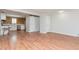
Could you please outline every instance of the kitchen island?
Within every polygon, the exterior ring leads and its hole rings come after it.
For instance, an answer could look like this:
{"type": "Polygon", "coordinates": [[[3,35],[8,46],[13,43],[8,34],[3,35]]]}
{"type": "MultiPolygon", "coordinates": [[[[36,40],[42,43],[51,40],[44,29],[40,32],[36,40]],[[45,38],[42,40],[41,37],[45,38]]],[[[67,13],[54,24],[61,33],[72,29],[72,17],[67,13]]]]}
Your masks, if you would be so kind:
{"type": "Polygon", "coordinates": [[[0,29],[0,36],[2,36],[8,34],[11,27],[12,26],[8,26],[4,25],[6,26],[1,26],[0,29]]]}

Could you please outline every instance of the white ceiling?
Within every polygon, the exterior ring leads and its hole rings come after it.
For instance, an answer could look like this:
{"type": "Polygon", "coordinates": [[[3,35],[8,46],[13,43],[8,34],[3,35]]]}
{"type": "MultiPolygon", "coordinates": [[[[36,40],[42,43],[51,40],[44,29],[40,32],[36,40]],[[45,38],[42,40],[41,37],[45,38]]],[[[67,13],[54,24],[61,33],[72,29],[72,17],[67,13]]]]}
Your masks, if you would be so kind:
{"type": "Polygon", "coordinates": [[[6,13],[18,15],[23,16],[25,16],[29,14],[35,15],[46,14],[51,14],[59,12],[57,11],[62,11],[70,13],[79,13],[79,9],[1,9],[0,12],[4,11],[6,13]]]}
{"type": "Polygon", "coordinates": [[[39,15],[39,13],[32,11],[34,10],[24,9],[7,9],[8,11],[12,11],[18,13],[16,12],[26,15],[39,15]]]}
{"type": "Polygon", "coordinates": [[[55,13],[59,11],[70,12],[75,12],[73,13],[78,12],[79,14],[79,9],[23,9],[21,10],[28,11],[26,10],[38,13],[43,13],[41,14],[45,13],[49,13],[52,14],[50,13],[55,13]]]}
{"type": "Polygon", "coordinates": [[[26,13],[18,12],[6,9],[0,9],[0,12],[3,12],[7,14],[17,15],[24,16],[26,15],[26,13]]]}

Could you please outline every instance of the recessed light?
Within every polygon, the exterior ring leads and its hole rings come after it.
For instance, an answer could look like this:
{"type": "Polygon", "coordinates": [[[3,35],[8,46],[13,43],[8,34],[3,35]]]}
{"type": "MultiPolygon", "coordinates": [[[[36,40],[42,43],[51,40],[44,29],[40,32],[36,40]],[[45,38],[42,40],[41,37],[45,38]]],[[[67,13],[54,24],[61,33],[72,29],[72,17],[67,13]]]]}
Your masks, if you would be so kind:
{"type": "Polygon", "coordinates": [[[57,12],[62,13],[65,11],[61,10],[57,12]]]}

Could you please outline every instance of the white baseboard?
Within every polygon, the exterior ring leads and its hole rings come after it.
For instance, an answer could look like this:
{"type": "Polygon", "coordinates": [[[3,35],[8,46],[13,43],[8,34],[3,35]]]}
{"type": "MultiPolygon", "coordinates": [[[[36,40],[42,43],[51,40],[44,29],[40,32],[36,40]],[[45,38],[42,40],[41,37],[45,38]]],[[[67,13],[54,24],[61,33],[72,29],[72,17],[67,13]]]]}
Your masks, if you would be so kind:
{"type": "Polygon", "coordinates": [[[57,33],[66,35],[71,36],[79,37],[79,35],[75,34],[64,33],[60,32],[54,32],[52,33],[57,33]]]}
{"type": "Polygon", "coordinates": [[[40,32],[38,31],[25,31],[28,32],[40,32]]]}
{"type": "Polygon", "coordinates": [[[48,32],[39,32],[45,34],[48,32]]]}
{"type": "MultiPolygon", "coordinates": [[[[53,33],[57,33],[70,36],[79,37],[79,35],[75,34],[66,33],[58,32],[50,32],[53,33]]],[[[47,32],[39,32],[43,34],[49,33],[47,32]]],[[[27,31],[30,32],[34,32],[32,31],[27,31]]]]}

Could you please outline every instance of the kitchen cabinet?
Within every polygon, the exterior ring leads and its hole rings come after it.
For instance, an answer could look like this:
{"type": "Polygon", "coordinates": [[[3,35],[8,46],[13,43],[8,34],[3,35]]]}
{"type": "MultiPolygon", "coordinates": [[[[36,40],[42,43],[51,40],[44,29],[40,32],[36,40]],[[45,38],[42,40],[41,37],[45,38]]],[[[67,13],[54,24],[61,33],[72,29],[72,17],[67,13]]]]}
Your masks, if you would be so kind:
{"type": "Polygon", "coordinates": [[[20,30],[24,30],[25,28],[24,24],[17,24],[17,29],[20,30]]]}

